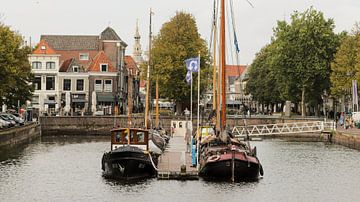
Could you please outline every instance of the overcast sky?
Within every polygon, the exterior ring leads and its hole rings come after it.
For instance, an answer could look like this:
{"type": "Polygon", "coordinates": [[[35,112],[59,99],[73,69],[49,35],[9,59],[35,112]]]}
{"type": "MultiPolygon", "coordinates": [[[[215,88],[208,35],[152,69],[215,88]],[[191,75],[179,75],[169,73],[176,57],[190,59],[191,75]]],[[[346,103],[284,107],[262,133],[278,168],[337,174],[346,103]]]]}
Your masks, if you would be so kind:
{"type": "MultiPolygon", "coordinates": [[[[168,21],[178,11],[185,11],[195,16],[200,34],[208,41],[210,37],[212,10],[213,0],[103,0],[99,1],[81,0],[0,0],[0,19],[7,25],[18,31],[27,39],[31,36],[33,43],[38,43],[41,34],[52,34],[97,35],[109,25],[117,32],[121,39],[128,44],[126,54],[132,54],[133,49],[136,20],[139,19],[142,48],[147,50],[149,19],[149,9],[152,8],[155,14],[153,18],[154,34],[157,34],[163,23],[168,21]]],[[[304,11],[311,6],[323,12],[326,18],[333,18],[336,26],[335,31],[340,32],[344,30],[350,31],[356,21],[360,21],[360,0],[304,0],[300,1],[290,0],[250,0],[254,6],[253,8],[244,0],[233,0],[236,14],[237,31],[240,50],[240,64],[250,64],[254,58],[255,53],[268,43],[272,34],[272,30],[276,25],[277,20],[289,19],[290,14],[295,10],[304,11]]]]}

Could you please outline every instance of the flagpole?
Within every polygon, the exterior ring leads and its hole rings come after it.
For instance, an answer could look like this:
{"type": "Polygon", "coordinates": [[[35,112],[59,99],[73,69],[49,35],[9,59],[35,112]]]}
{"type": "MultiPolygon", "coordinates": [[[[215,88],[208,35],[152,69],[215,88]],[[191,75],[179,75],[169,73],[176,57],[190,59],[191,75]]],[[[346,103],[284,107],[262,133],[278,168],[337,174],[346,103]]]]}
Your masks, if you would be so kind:
{"type": "MultiPolygon", "coordinates": [[[[192,76],[193,78],[192,74],[193,75],[192,71],[190,71],[191,75],[190,84],[191,82],[191,89],[190,104],[190,122],[192,123],[193,118],[192,120],[192,113],[193,115],[192,111],[192,107],[193,99],[192,101],[193,97],[192,99],[193,93],[193,85],[192,78],[193,80],[192,76]]],[[[192,128],[191,131],[192,133],[192,128]]]]}
{"type": "Polygon", "coordinates": [[[200,130],[199,132],[200,128],[200,74],[201,70],[200,65],[200,53],[199,51],[198,58],[198,96],[197,113],[197,146],[197,159],[196,157],[197,165],[198,170],[199,168],[199,148],[200,142],[199,144],[200,130]]]}

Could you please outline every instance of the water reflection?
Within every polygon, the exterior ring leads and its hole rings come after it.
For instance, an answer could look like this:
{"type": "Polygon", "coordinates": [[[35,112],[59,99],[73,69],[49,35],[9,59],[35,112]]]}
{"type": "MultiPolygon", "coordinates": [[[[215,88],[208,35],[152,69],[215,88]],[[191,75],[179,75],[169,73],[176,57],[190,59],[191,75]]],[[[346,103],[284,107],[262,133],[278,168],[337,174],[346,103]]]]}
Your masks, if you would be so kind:
{"type": "Polygon", "coordinates": [[[172,181],[151,179],[134,182],[121,182],[102,178],[101,159],[104,151],[109,150],[109,142],[107,138],[88,138],[72,137],[60,138],[46,137],[32,143],[25,147],[20,147],[0,153],[0,191],[1,201],[143,201],[271,201],[357,201],[360,195],[357,189],[360,185],[360,152],[336,145],[312,142],[265,141],[251,143],[258,148],[258,154],[265,171],[265,177],[255,182],[239,182],[235,183],[206,181],[202,180],[194,181],[172,181]]]}

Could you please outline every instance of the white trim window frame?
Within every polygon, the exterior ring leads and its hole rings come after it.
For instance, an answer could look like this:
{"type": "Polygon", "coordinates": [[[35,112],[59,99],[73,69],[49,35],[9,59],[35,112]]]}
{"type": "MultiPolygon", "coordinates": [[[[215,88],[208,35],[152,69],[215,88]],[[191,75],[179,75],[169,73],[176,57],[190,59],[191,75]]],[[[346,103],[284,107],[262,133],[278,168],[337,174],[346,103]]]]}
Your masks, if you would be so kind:
{"type": "Polygon", "coordinates": [[[89,59],[89,53],[79,53],[79,60],[84,61],[90,60],[89,59]]]}
{"type": "Polygon", "coordinates": [[[111,79],[108,79],[104,80],[104,92],[112,92],[112,80],[111,79]]]}

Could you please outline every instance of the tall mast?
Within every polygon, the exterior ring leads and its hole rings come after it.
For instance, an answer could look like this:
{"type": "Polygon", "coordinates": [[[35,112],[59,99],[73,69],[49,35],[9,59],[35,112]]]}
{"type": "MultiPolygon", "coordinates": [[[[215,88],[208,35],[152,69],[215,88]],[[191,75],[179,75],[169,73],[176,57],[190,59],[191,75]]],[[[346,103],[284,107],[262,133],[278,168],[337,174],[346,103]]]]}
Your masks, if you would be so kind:
{"type": "Polygon", "coordinates": [[[216,78],[217,74],[216,73],[216,47],[217,43],[216,38],[217,38],[216,21],[216,4],[214,1],[214,17],[213,21],[214,38],[213,59],[213,101],[212,105],[213,105],[212,109],[215,110],[216,110],[217,107],[216,106],[217,102],[216,97],[217,99],[216,93],[217,89],[216,84],[217,79],[216,78]]]}
{"type": "Polygon", "coordinates": [[[149,113],[149,98],[150,80],[150,75],[151,57],[151,49],[152,31],[151,32],[152,24],[152,11],[150,7],[150,17],[149,34],[149,43],[148,60],[147,77],[146,94],[145,112],[145,128],[148,129],[149,127],[148,119],[149,113]]]}
{"type": "Polygon", "coordinates": [[[128,69],[128,127],[131,127],[132,125],[132,118],[133,102],[133,97],[132,99],[133,91],[132,93],[133,89],[133,80],[132,76],[131,71],[132,70],[128,69]]]}
{"type": "Polygon", "coordinates": [[[226,70],[226,65],[225,58],[226,60],[225,47],[225,0],[221,0],[221,17],[220,34],[221,38],[220,42],[221,50],[221,87],[222,95],[221,99],[222,104],[221,109],[221,129],[224,130],[226,126],[226,85],[225,87],[226,81],[226,74],[225,76],[226,70]]]}
{"type": "Polygon", "coordinates": [[[158,105],[159,96],[158,81],[158,77],[157,75],[156,82],[156,118],[155,127],[158,128],[159,128],[159,103],[158,105]]]}

